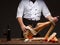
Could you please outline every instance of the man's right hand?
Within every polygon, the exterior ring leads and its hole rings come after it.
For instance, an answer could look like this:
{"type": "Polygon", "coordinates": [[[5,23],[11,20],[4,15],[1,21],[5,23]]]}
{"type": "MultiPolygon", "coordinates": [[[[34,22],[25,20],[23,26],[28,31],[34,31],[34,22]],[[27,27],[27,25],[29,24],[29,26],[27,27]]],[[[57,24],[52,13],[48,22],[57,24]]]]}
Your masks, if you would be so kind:
{"type": "Polygon", "coordinates": [[[24,25],[22,25],[21,28],[23,32],[24,32],[28,31],[26,30],[26,26],[24,25]]]}

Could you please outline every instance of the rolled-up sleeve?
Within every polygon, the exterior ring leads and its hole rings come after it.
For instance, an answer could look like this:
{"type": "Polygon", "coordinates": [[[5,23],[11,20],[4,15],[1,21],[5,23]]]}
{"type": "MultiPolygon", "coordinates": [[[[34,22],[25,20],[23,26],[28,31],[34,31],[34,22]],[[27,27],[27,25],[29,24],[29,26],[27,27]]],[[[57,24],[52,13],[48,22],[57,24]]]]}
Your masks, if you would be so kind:
{"type": "Polygon", "coordinates": [[[19,5],[17,9],[17,14],[16,19],[18,17],[22,17],[23,15],[24,9],[24,5],[22,1],[20,4],[19,2],[19,5]]]}
{"type": "Polygon", "coordinates": [[[50,16],[48,15],[52,15],[51,14],[48,8],[44,2],[42,4],[42,12],[45,17],[50,16]]]}

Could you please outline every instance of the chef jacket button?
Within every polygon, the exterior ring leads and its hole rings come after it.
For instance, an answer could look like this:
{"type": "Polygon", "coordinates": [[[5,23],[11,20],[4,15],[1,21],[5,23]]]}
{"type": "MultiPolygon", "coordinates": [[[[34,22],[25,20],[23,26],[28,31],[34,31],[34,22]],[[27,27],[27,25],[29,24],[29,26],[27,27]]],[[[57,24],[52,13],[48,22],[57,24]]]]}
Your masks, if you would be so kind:
{"type": "Polygon", "coordinates": [[[36,13],[35,15],[37,15],[36,13]]]}
{"type": "Polygon", "coordinates": [[[32,10],[31,8],[30,10],[32,10]]]}
{"type": "Polygon", "coordinates": [[[37,10],[36,8],[35,10],[37,10]]]}

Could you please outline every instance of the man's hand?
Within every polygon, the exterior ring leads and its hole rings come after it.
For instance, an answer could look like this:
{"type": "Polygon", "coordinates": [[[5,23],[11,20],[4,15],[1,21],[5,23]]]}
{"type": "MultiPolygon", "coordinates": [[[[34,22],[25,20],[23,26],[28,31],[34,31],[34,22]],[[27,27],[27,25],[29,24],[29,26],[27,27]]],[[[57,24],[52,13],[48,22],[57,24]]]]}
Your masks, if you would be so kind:
{"type": "Polygon", "coordinates": [[[59,21],[58,20],[58,17],[53,17],[52,21],[53,20],[55,22],[59,21]]]}
{"type": "Polygon", "coordinates": [[[24,25],[22,25],[21,28],[23,32],[24,32],[28,31],[26,30],[26,26],[24,25]]]}

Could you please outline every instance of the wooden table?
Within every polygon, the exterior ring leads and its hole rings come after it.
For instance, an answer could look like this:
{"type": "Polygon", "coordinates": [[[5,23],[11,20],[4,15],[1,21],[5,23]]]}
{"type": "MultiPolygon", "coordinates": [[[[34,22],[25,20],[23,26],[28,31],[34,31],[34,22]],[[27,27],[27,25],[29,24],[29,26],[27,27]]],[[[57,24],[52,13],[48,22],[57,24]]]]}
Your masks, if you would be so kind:
{"type": "Polygon", "coordinates": [[[58,37],[59,41],[54,43],[50,42],[40,41],[36,41],[28,42],[24,42],[24,39],[20,38],[12,38],[11,41],[6,41],[6,39],[2,38],[0,38],[0,44],[3,45],[7,44],[8,45],[60,45],[60,37],[59,39],[58,37]]]}

